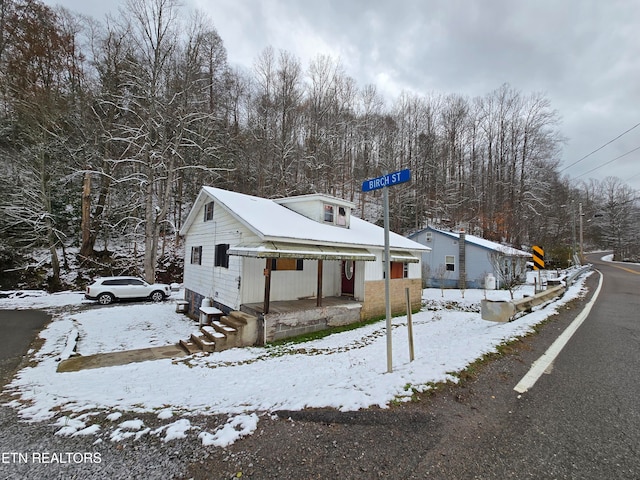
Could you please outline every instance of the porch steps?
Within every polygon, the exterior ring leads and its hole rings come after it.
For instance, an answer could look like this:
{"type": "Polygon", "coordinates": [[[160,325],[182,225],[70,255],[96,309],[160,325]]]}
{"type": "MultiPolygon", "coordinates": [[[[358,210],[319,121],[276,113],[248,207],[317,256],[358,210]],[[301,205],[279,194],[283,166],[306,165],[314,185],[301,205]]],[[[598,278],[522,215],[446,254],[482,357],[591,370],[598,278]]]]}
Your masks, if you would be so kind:
{"type": "Polygon", "coordinates": [[[213,320],[210,325],[205,325],[201,327],[199,331],[192,333],[189,340],[179,340],[179,346],[189,354],[201,352],[218,352],[231,348],[252,345],[255,343],[251,336],[247,336],[248,325],[255,325],[257,318],[242,312],[231,311],[228,316],[222,316],[220,320],[213,320]]]}
{"type": "Polygon", "coordinates": [[[211,351],[221,351],[232,347],[233,346],[225,334],[216,330],[213,326],[205,326],[201,328],[201,331],[207,339],[215,344],[215,348],[211,351]]]}
{"type": "Polygon", "coordinates": [[[226,343],[229,348],[235,346],[241,346],[236,343],[237,334],[238,330],[235,328],[226,324],[221,321],[212,321],[211,326],[217,333],[221,334],[226,337],[226,343]]]}
{"type": "Polygon", "coordinates": [[[256,317],[244,312],[240,311],[231,311],[228,316],[224,316],[221,320],[228,325],[232,326],[238,329],[246,325],[251,321],[255,320],[256,317]]]}
{"type": "Polygon", "coordinates": [[[178,344],[183,350],[185,350],[187,354],[193,354],[202,351],[198,345],[194,343],[193,343],[190,338],[189,340],[180,340],[178,344]]]}
{"type": "Polygon", "coordinates": [[[202,335],[202,328],[200,332],[192,333],[190,338],[191,342],[198,346],[201,351],[208,352],[214,352],[216,345],[215,341],[212,340],[205,335],[202,335]]]}

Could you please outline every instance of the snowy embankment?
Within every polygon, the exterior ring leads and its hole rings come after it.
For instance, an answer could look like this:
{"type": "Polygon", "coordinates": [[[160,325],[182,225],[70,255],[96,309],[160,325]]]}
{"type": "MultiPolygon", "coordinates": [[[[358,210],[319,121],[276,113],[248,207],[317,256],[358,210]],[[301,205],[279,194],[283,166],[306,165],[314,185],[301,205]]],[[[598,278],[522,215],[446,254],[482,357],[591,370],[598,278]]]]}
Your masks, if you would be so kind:
{"type": "MultiPolygon", "coordinates": [[[[259,415],[282,409],[297,410],[312,407],[331,407],[345,411],[377,406],[386,407],[391,401],[408,400],[415,391],[425,391],[433,383],[457,380],[455,374],[502,343],[526,334],[537,324],[555,313],[556,307],[581,294],[582,279],[560,300],[509,323],[492,323],[480,319],[479,302],[486,294],[491,300],[509,299],[507,291],[451,290],[428,289],[423,292],[424,309],[413,316],[415,361],[409,362],[406,316],[393,318],[393,373],[387,373],[385,321],[318,340],[275,347],[234,349],[212,354],[201,354],[174,360],[160,360],[68,373],[56,373],[58,362],[70,354],[71,344],[76,337],[75,351],[81,355],[172,344],[196,330],[196,323],[177,313],[173,302],[132,304],[86,308],[76,313],[58,313],[40,335],[45,342],[40,350],[31,354],[35,363],[19,372],[6,389],[16,397],[11,403],[27,421],[51,420],[63,410],[68,415],[57,419],[61,435],[95,435],[113,441],[150,435],[164,435],[165,441],[180,438],[190,432],[198,435],[204,445],[224,446],[255,430],[259,415]],[[200,431],[184,417],[154,431],[141,424],[117,424],[116,413],[123,412],[156,412],[162,420],[174,415],[227,414],[230,420],[212,433],[200,431]],[[114,422],[111,432],[101,431],[93,417],[105,418],[114,422]]],[[[38,308],[62,305],[60,296],[49,296],[50,304],[41,296],[30,298],[38,308]]],[[[27,298],[0,299],[0,308],[26,308],[27,298]]],[[[517,295],[531,294],[533,287],[527,284],[517,295]]],[[[68,302],[80,303],[75,293],[68,293],[68,302]]]]}

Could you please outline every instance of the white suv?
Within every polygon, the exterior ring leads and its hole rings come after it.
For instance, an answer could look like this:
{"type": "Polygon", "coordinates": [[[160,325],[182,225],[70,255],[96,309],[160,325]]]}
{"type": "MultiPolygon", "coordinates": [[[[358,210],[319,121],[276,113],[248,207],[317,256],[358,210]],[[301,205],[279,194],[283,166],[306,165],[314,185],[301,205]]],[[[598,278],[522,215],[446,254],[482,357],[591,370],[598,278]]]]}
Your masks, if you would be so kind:
{"type": "Polygon", "coordinates": [[[165,284],[150,284],[136,277],[118,276],[120,277],[106,277],[96,279],[93,284],[87,287],[85,294],[85,298],[91,300],[96,300],[103,305],[107,305],[118,299],[149,299],[155,302],[159,302],[171,295],[170,286],[165,284]]]}

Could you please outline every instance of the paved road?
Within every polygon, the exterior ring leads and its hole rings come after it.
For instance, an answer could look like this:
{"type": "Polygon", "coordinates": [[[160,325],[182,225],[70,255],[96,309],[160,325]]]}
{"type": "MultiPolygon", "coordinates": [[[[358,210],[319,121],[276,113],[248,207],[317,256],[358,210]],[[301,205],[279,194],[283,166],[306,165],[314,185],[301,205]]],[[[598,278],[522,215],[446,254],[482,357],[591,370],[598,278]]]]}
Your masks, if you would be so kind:
{"type": "Polygon", "coordinates": [[[600,262],[597,256],[588,259],[604,274],[601,293],[590,314],[547,371],[529,391],[520,396],[514,391],[517,401],[504,398],[505,409],[497,409],[486,418],[484,427],[475,432],[477,436],[460,448],[473,460],[463,459],[450,463],[439,472],[458,478],[475,478],[630,479],[640,479],[640,384],[638,378],[640,360],[640,267],[600,262]]]}
{"type": "MultiPolygon", "coordinates": [[[[433,395],[421,395],[420,401],[395,406],[387,410],[372,409],[355,412],[310,409],[299,412],[280,412],[280,416],[291,422],[261,420],[261,431],[222,451],[212,451],[209,457],[190,464],[188,479],[232,478],[236,471],[250,478],[337,478],[360,479],[383,478],[422,479],[639,479],[640,474],[640,394],[638,383],[640,325],[637,295],[640,276],[616,266],[598,264],[604,275],[604,283],[599,298],[588,317],[549,369],[528,392],[519,395],[514,389],[533,363],[571,323],[591,297],[579,299],[565,307],[535,334],[506,348],[503,354],[470,369],[459,385],[446,386],[433,395]]],[[[596,272],[586,280],[592,295],[598,284],[599,276],[596,272]]]]}
{"type": "Polygon", "coordinates": [[[35,338],[37,334],[50,319],[50,317],[47,313],[36,310],[0,310],[0,385],[4,385],[11,375],[20,364],[24,355],[28,350],[31,343],[35,338]]]}

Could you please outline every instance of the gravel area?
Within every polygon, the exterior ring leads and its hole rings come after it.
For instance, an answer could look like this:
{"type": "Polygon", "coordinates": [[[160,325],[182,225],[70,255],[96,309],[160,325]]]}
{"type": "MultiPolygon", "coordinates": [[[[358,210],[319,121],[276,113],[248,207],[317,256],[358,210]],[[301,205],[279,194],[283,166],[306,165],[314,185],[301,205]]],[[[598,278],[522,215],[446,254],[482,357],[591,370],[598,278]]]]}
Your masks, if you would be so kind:
{"type": "MultiPolygon", "coordinates": [[[[5,479],[197,479],[229,479],[234,478],[281,479],[471,478],[465,447],[484,424],[491,421],[493,410],[509,408],[507,402],[514,398],[512,389],[531,364],[570,322],[587,299],[576,299],[536,333],[510,346],[507,352],[479,365],[462,377],[460,385],[445,385],[435,392],[416,395],[414,401],[391,406],[387,409],[374,408],[355,412],[340,412],[328,409],[282,412],[261,415],[257,430],[251,435],[226,448],[203,446],[198,436],[199,431],[212,432],[227,421],[226,416],[195,416],[160,419],[154,414],[127,413],[115,422],[106,419],[107,413],[97,413],[91,421],[101,423],[100,431],[93,435],[69,437],[54,434],[61,428],[53,422],[23,423],[12,408],[0,405],[0,478],[5,479]],[[193,428],[186,437],[165,442],[161,435],[145,434],[138,440],[130,438],[113,442],[110,437],[118,423],[139,418],[151,430],[173,422],[179,418],[188,418],[193,428]]],[[[593,274],[586,283],[591,288],[598,279],[593,274]]]]}
{"type": "MultiPolygon", "coordinates": [[[[132,439],[118,442],[111,442],[108,435],[93,435],[69,437],[54,434],[61,429],[50,422],[28,423],[20,422],[13,408],[2,406],[0,410],[0,451],[3,457],[0,467],[0,479],[129,479],[133,478],[166,479],[182,477],[194,451],[192,443],[179,440],[165,443],[158,437],[147,437],[136,441],[132,439]]],[[[142,418],[147,426],[159,423],[154,415],[136,415],[130,418],[142,418]]]]}

